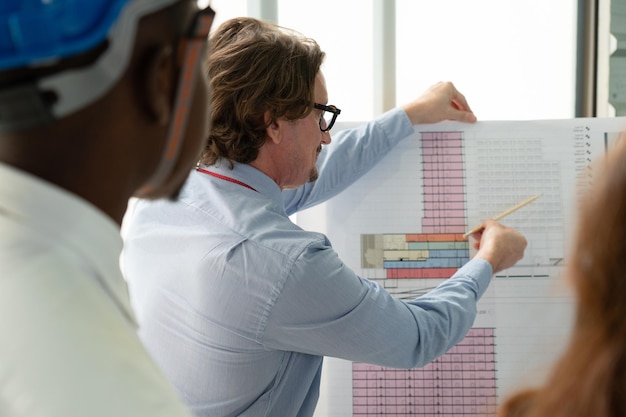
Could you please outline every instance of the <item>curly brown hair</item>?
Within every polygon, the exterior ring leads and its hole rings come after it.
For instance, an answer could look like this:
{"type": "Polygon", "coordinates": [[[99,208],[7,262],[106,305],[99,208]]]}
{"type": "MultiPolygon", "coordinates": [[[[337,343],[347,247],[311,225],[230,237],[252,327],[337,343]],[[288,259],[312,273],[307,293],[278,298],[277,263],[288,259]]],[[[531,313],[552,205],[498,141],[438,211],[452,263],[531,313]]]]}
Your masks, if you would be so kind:
{"type": "Polygon", "coordinates": [[[211,92],[210,114],[211,128],[206,147],[202,153],[201,161],[209,166],[222,157],[232,166],[232,161],[247,163],[254,161],[266,139],[266,128],[279,118],[294,120],[307,116],[313,109],[315,79],[321,67],[325,54],[314,40],[307,38],[295,31],[253,18],[242,17],[229,20],[223,23],[210,38],[211,51],[208,58],[208,70],[211,92]]]}

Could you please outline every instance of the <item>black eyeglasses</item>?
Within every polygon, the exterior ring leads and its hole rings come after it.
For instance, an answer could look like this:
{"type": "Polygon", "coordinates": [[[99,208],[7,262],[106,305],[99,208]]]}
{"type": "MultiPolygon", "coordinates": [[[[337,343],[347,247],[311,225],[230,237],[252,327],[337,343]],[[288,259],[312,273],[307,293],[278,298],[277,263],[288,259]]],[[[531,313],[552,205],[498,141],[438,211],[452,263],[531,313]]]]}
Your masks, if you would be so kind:
{"type": "Polygon", "coordinates": [[[328,106],[316,103],[314,103],[314,108],[322,110],[319,120],[319,127],[322,132],[326,132],[330,130],[333,126],[335,122],[337,117],[342,111],[333,105],[328,106]]]}

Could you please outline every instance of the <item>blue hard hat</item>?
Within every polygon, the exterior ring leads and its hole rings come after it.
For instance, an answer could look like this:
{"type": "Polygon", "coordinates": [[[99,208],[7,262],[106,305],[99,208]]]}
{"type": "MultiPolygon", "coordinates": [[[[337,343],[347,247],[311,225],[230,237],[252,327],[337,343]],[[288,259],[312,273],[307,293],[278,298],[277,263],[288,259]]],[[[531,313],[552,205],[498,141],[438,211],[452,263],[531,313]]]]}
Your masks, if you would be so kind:
{"type": "Polygon", "coordinates": [[[121,9],[130,0],[1,0],[0,5],[0,70],[35,65],[84,52],[96,46],[105,40],[111,27],[118,17],[121,9]]]}
{"type": "Polygon", "coordinates": [[[5,85],[0,92],[0,114],[7,116],[0,119],[0,132],[42,124],[51,119],[65,116],[87,105],[102,96],[121,76],[129,61],[132,53],[138,22],[143,17],[182,0],[0,0],[0,71],[56,64],[57,60],[87,52],[107,40],[107,49],[100,54],[96,61],[88,66],[46,75],[23,85],[5,85]],[[51,104],[41,104],[40,91],[53,91],[58,98],[51,104]]]}

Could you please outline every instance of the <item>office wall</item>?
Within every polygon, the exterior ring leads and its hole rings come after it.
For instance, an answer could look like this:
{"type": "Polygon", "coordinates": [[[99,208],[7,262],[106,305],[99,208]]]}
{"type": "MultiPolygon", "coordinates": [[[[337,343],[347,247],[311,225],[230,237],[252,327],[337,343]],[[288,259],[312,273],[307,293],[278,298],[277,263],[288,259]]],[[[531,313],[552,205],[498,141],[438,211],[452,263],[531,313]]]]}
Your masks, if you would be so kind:
{"type": "MultiPolygon", "coordinates": [[[[383,30],[394,30],[396,42],[393,46],[382,44],[382,48],[395,48],[394,92],[395,104],[401,104],[416,97],[432,84],[441,80],[453,81],[465,95],[479,118],[485,120],[568,118],[574,116],[576,65],[576,0],[531,0],[523,2],[508,0],[440,0],[435,2],[422,0],[319,0],[313,3],[285,0],[270,2],[257,0],[260,8],[267,3],[275,3],[278,23],[296,29],[317,40],[328,55],[324,68],[331,102],[341,108],[343,121],[368,120],[380,112],[374,102],[374,88],[381,82],[374,70],[382,53],[373,49],[383,34],[376,32],[377,7],[395,7],[395,26],[383,30]]],[[[213,0],[212,4],[217,13],[216,24],[230,17],[259,11],[251,6],[254,0],[213,0]]]]}

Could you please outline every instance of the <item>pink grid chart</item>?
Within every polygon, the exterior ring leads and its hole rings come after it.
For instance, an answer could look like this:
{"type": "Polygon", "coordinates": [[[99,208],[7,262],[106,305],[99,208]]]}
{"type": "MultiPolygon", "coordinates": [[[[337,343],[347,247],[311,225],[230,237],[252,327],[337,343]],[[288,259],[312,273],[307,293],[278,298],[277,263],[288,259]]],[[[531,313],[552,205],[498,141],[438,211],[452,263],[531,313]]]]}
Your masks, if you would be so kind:
{"type": "Polygon", "coordinates": [[[422,221],[422,233],[429,234],[463,234],[465,230],[465,198],[463,142],[463,132],[422,132],[421,142],[423,163],[424,201],[425,212],[422,221]]]}
{"type": "Polygon", "coordinates": [[[353,391],[353,417],[381,416],[452,417],[452,416],[483,417],[494,412],[496,405],[496,380],[494,328],[475,328],[470,330],[465,338],[444,355],[422,368],[416,368],[408,370],[389,368],[361,363],[353,363],[352,369],[353,391]]]}

